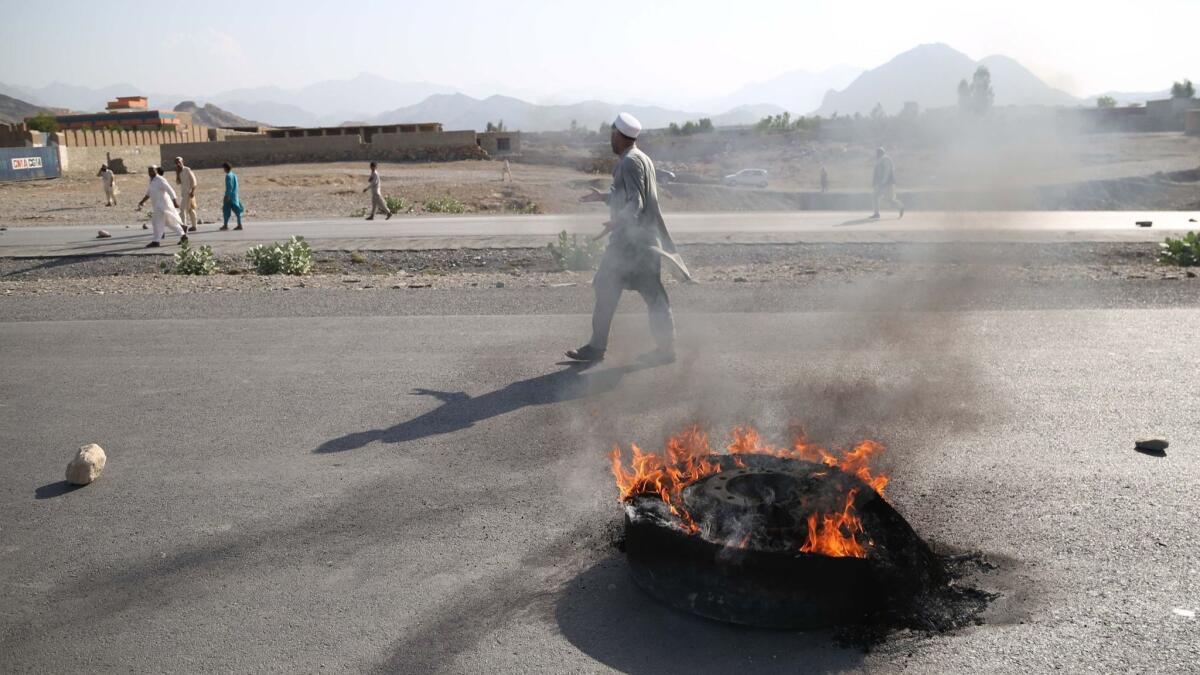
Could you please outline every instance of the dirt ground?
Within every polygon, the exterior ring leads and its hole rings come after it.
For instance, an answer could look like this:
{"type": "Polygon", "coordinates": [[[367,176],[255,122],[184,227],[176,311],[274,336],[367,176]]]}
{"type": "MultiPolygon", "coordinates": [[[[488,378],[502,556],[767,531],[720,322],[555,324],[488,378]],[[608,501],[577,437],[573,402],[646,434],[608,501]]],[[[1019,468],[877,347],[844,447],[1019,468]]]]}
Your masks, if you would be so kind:
{"type": "MultiPolygon", "coordinates": [[[[450,196],[462,202],[467,213],[519,213],[562,212],[577,208],[576,198],[586,190],[588,174],[561,167],[520,165],[513,167],[514,182],[501,182],[501,164],[487,161],[463,161],[448,163],[380,165],[385,195],[404,199],[407,211],[422,213],[428,200],[450,196]]],[[[247,219],[279,220],[362,217],[371,204],[368,195],[362,192],[370,169],[364,163],[328,163],[236,168],[247,219]]],[[[119,205],[108,209],[98,177],[73,175],[53,180],[0,184],[0,222],[6,226],[94,224],[100,226],[130,224],[149,220],[148,211],[134,212],[135,203],[144,195],[145,175],[118,175],[119,205]]],[[[223,172],[219,169],[196,170],[199,185],[197,197],[200,218],[207,223],[220,220],[223,191],[223,172]]],[[[174,173],[167,174],[174,184],[174,173]]]]}
{"type": "MultiPolygon", "coordinates": [[[[219,273],[207,277],[170,275],[174,260],[169,255],[72,257],[66,258],[0,258],[0,296],[52,294],[79,295],[164,295],[219,292],[251,292],[309,288],[356,290],[372,289],[585,287],[591,284],[592,271],[557,271],[546,249],[459,249],[419,251],[315,251],[314,274],[305,277],[257,276],[244,257],[219,256],[219,273]]],[[[1156,262],[1158,247],[1151,243],[1101,243],[1092,244],[975,244],[971,245],[889,244],[692,245],[680,247],[699,284],[765,284],[795,286],[825,282],[840,283],[868,279],[923,281],[927,278],[965,276],[990,284],[1005,282],[1028,283],[1082,282],[1102,284],[1120,279],[1200,285],[1197,270],[1163,266],[1156,262]]]]}
{"type": "MultiPolygon", "coordinates": [[[[958,208],[1110,210],[1137,209],[1200,211],[1200,137],[1165,134],[1095,134],[998,144],[952,145],[910,142],[890,149],[896,163],[899,188],[912,208],[941,210],[958,208]]],[[[644,143],[659,167],[680,173],[681,183],[661,186],[666,211],[842,210],[867,208],[874,144],[805,140],[801,137],[715,134],[683,138],[649,137],[644,143]],[[722,176],[742,168],[766,168],[771,174],[767,189],[725,187],[718,184],[722,176]],[[821,164],[830,172],[830,193],[819,194],[817,178],[821,164]]],[[[559,143],[549,136],[528,135],[525,156],[512,163],[513,183],[502,182],[499,161],[382,164],[385,195],[402,199],[406,213],[426,213],[429,200],[448,197],[460,201],[466,213],[568,213],[583,210],[576,200],[590,186],[605,187],[607,150],[593,139],[559,143]]],[[[363,217],[370,204],[364,188],[369,167],[357,162],[238,168],[244,203],[250,220],[289,220],[363,217]]],[[[149,213],[132,210],[144,192],[144,175],[119,176],[120,206],[106,209],[98,177],[73,175],[55,180],[0,184],[0,226],[77,225],[117,226],[148,221],[149,213]]],[[[219,220],[224,178],[220,170],[199,170],[199,218],[211,223],[219,220]]]]}

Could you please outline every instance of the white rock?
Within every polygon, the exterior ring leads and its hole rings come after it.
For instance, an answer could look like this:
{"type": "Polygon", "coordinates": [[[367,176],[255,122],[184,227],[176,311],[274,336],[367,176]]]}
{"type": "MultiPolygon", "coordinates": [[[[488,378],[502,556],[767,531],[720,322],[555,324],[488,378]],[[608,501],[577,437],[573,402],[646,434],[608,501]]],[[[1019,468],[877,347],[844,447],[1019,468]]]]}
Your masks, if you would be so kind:
{"type": "Polygon", "coordinates": [[[97,238],[111,238],[112,234],[107,231],[102,229],[98,233],[97,238]]]}
{"type": "Polygon", "coordinates": [[[81,485],[87,485],[99,477],[106,465],[106,455],[103,449],[97,444],[89,444],[81,447],[75,457],[69,464],[66,470],[66,480],[72,484],[81,485]]]}

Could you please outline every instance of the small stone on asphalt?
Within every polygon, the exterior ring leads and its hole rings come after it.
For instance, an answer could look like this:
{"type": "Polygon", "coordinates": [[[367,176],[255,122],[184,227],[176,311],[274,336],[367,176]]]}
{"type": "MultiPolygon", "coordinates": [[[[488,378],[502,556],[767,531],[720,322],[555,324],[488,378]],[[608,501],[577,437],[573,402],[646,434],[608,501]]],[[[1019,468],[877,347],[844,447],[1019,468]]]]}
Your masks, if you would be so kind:
{"type": "Polygon", "coordinates": [[[80,447],[75,456],[68,465],[65,474],[66,481],[76,485],[86,485],[97,479],[104,470],[106,463],[106,456],[104,450],[98,445],[93,443],[80,447]]]}

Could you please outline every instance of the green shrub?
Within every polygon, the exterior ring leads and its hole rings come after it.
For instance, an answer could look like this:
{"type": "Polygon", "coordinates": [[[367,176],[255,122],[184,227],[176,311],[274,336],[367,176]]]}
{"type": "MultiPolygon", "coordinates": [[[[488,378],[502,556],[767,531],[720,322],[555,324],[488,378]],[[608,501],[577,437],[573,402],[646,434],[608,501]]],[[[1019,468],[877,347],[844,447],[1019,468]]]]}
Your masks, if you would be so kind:
{"type": "Polygon", "coordinates": [[[350,255],[350,261],[357,264],[361,264],[366,262],[366,258],[362,253],[357,251],[353,251],[350,255]]]}
{"type": "Polygon", "coordinates": [[[559,235],[557,244],[553,243],[548,244],[548,249],[556,265],[559,270],[584,271],[594,269],[598,263],[603,251],[601,242],[586,238],[581,245],[576,234],[569,235],[564,229],[559,235]]]}
{"type": "Polygon", "coordinates": [[[1200,266],[1200,233],[1190,231],[1179,239],[1168,237],[1161,245],[1159,259],[1160,263],[1184,267],[1200,266]]]}
{"type": "Polygon", "coordinates": [[[287,243],[276,242],[269,245],[257,245],[248,251],[247,256],[259,274],[267,275],[271,274],[304,275],[311,273],[313,265],[313,258],[310,246],[299,236],[293,236],[287,243]]]}
{"type": "Polygon", "coordinates": [[[445,197],[439,197],[428,200],[424,203],[424,211],[432,213],[443,213],[460,214],[466,212],[466,207],[460,200],[447,196],[445,197]]]}
{"type": "Polygon", "coordinates": [[[27,127],[31,130],[49,133],[58,131],[59,129],[55,115],[45,112],[41,112],[26,120],[27,127]]]}
{"type": "Polygon", "coordinates": [[[395,213],[407,212],[411,206],[402,197],[390,196],[391,195],[385,197],[385,202],[389,210],[395,213]]]}
{"type": "Polygon", "coordinates": [[[179,251],[174,254],[174,264],[173,273],[181,275],[211,275],[219,271],[210,245],[204,245],[193,249],[188,242],[183,242],[179,251]]]}

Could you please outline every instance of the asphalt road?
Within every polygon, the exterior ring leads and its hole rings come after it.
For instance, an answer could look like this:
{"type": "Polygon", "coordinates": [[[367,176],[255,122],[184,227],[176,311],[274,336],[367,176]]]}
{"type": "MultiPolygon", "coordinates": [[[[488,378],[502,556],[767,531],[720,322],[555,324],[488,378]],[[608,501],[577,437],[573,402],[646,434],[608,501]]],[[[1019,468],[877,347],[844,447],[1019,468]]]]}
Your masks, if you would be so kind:
{"type": "Polygon", "coordinates": [[[848,302],[780,303],[767,290],[725,312],[699,288],[680,295],[680,362],[646,370],[632,361],[650,340],[634,296],[620,317],[609,362],[588,372],[555,365],[561,350],[581,343],[589,319],[555,304],[575,291],[438,291],[406,309],[386,291],[346,294],[302,292],[123,303],[120,315],[89,299],[0,299],[0,448],[0,663],[7,672],[628,672],[810,672],[856,670],[930,672],[1195,671],[1200,660],[1200,622],[1172,610],[1200,611],[1200,473],[1198,302],[1185,297],[1151,310],[1134,294],[1117,303],[1079,294],[1064,302],[964,302],[944,311],[858,311],[848,302]],[[945,635],[900,634],[869,652],[837,645],[829,634],[737,629],[668,611],[635,589],[610,539],[621,514],[604,454],[614,443],[656,446],[665,432],[698,418],[719,429],[750,420],[773,432],[795,418],[832,441],[869,435],[888,444],[889,498],[923,536],[952,550],[984,550],[1000,567],[979,582],[1001,594],[981,626],[945,635]],[[60,480],[68,458],[85,441],[107,449],[110,465],[97,484],[65,492],[60,480]],[[1134,438],[1163,433],[1173,442],[1164,459],[1134,453],[1134,438]]]}
{"type": "MultiPolygon", "coordinates": [[[[831,212],[669,213],[668,223],[674,237],[681,243],[904,242],[915,241],[1162,241],[1163,232],[1196,229],[1193,212],[1074,212],[964,211],[960,212],[911,212],[901,220],[889,211],[882,220],[867,220],[863,213],[831,212]],[[1138,228],[1136,221],[1152,221],[1152,228],[1138,228]]],[[[244,231],[217,232],[215,224],[204,225],[194,241],[211,245],[217,252],[242,252],[254,244],[284,240],[293,235],[304,236],[314,247],[326,250],[412,250],[427,249],[543,246],[561,231],[589,235],[598,233],[605,214],[599,207],[593,214],[510,216],[437,216],[403,217],[369,222],[359,219],[264,222],[248,220],[244,231]]],[[[96,240],[97,226],[14,227],[0,232],[0,256],[48,256],[159,252],[143,249],[151,235],[140,228],[140,216],[130,215],[130,228],[107,227],[113,238],[96,240]]]]}

